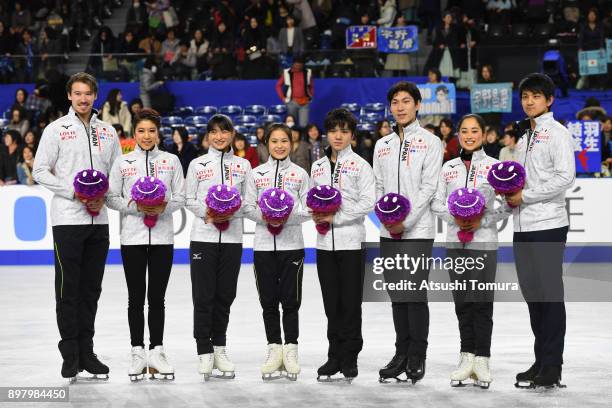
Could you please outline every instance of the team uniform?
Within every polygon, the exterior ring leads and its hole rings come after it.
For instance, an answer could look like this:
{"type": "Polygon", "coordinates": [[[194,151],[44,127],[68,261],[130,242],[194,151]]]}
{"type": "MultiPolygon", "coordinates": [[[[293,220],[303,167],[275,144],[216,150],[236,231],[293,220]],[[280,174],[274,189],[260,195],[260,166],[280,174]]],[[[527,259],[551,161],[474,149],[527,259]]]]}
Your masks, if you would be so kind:
{"type": "Polygon", "coordinates": [[[172,268],[174,238],[173,213],[185,205],[184,182],[181,163],[177,156],[166,152],[160,151],[157,146],[150,150],[143,150],[138,144],[133,151],[117,159],[112,168],[109,182],[110,186],[107,202],[109,207],[121,212],[121,252],[128,291],[128,319],[132,349],[132,362],[128,373],[132,379],[136,379],[148,369],[150,374],[159,373],[166,376],[174,376],[174,369],[167,361],[163,347],[163,335],[165,316],[165,294],[172,268]],[[167,188],[165,201],[167,205],[163,213],[159,215],[155,226],[151,229],[144,224],[144,214],[139,212],[136,204],[131,198],[131,189],[135,182],[142,177],[155,177],[161,180],[167,188]],[[147,359],[144,347],[144,301],[148,291],[149,354],[147,359]]]}
{"type": "MultiPolygon", "coordinates": [[[[430,204],[436,190],[442,164],[443,152],[441,140],[420,126],[417,119],[403,129],[404,139],[400,142],[399,129],[394,126],[394,132],[380,139],[375,146],[373,160],[377,199],[388,193],[396,193],[407,197],[411,204],[411,211],[403,222],[404,231],[400,240],[393,240],[386,228],[381,228],[381,254],[386,257],[393,257],[406,254],[411,257],[431,257],[435,234],[434,225],[435,218],[431,209],[430,204]]],[[[396,335],[395,356],[387,366],[380,371],[381,379],[394,378],[405,371],[413,381],[419,380],[424,374],[429,326],[429,312],[426,293],[417,294],[417,298],[406,301],[390,293],[392,301],[393,318],[396,335]]],[[[411,278],[419,282],[428,279],[429,269],[422,267],[414,271],[411,278]]],[[[392,270],[387,270],[384,277],[399,276],[392,270]]]]}
{"type": "Polygon", "coordinates": [[[234,365],[229,360],[226,353],[226,333],[229,320],[230,308],[236,296],[237,281],[241,263],[243,227],[243,209],[238,210],[230,220],[228,229],[222,232],[217,229],[213,223],[206,224],[207,207],[205,201],[209,187],[220,184],[236,187],[244,200],[246,181],[250,176],[251,166],[247,160],[236,156],[231,148],[228,152],[220,151],[211,146],[208,153],[192,161],[188,169],[185,187],[186,206],[195,216],[191,232],[190,257],[192,292],[194,307],[194,331],[200,363],[199,372],[207,378],[215,367],[227,378],[234,378],[234,365]]]}
{"type": "MultiPolygon", "coordinates": [[[[498,243],[497,222],[511,215],[507,206],[495,210],[495,192],[487,180],[488,173],[498,161],[485,153],[483,148],[471,153],[462,152],[461,156],[445,163],[440,174],[437,190],[431,205],[433,213],[447,223],[447,232],[446,239],[447,257],[454,259],[481,259],[484,267],[458,271],[449,270],[450,281],[466,282],[472,280],[480,282],[495,282],[498,243]],[[485,198],[486,202],[480,228],[475,231],[472,241],[464,244],[460,242],[457,234],[460,230],[448,209],[447,200],[451,193],[460,188],[469,188],[479,191],[485,198]]],[[[458,369],[451,374],[451,385],[458,385],[474,375],[477,383],[486,389],[492,380],[489,368],[490,349],[493,324],[493,292],[477,292],[456,290],[453,294],[461,339],[460,362],[458,369]]]]}
{"type": "Polygon", "coordinates": [[[62,372],[63,377],[75,378],[78,370],[85,370],[94,375],[107,376],[109,369],[98,360],[93,352],[94,324],[109,245],[109,235],[107,210],[103,207],[98,216],[91,216],[86,210],[85,205],[75,198],[73,183],[76,173],[85,169],[95,169],[108,175],[113,163],[122,153],[115,129],[109,124],[98,119],[98,113],[94,110],[87,126],[71,107],[68,114],[49,124],[44,131],[35,157],[33,175],[36,182],[54,193],[51,205],[51,213],[55,258],[55,284],[57,321],[61,339],[58,345],[64,361],[62,372]]]}
{"type": "Polygon", "coordinates": [[[522,204],[513,210],[514,230],[514,251],[519,283],[529,309],[531,327],[535,337],[534,347],[535,363],[528,371],[517,376],[517,384],[523,383],[545,385],[560,384],[562,359],[566,326],[566,316],[563,298],[562,263],[569,225],[565,199],[565,191],[573,186],[575,179],[575,163],[573,142],[567,129],[554,119],[552,111],[535,118],[535,128],[527,130],[517,143],[518,161],[526,168],[526,180],[522,195],[522,204]]]}
{"type": "Polygon", "coordinates": [[[336,162],[331,162],[331,148],[327,148],[325,156],[313,163],[311,171],[311,182],[312,186],[329,185],[341,191],[342,203],[340,208],[334,215],[330,230],[325,235],[317,234],[317,270],[321,287],[325,311],[328,322],[327,337],[329,342],[328,362],[318,370],[319,376],[327,378],[341,370],[344,376],[350,379],[357,376],[357,357],[363,346],[361,327],[361,309],[365,253],[362,247],[366,234],[364,222],[366,216],[373,209],[375,202],[374,174],[369,164],[351,149],[350,145],[337,154],[336,162]]]}
{"type": "Polygon", "coordinates": [[[262,369],[264,379],[273,378],[272,374],[283,369],[291,379],[295,379],[300,370],[297,355],[299,328],[298,312],[301,303],[304,255],[304,246],[302,230],[302,223],[311,219],[306,207],[306,198],[309,188],[309,176],[301,167],[291,162],[289,157],[282,160],[277,160],[270,156],[267,162],[254,169],[246,187],[244,210],[244,216],[256,222],[254,245],[254,270],[259,298],[263,311],[263,317],[268,345],[268,355],[262,369]],[[257,203],[264,191],[273,187],[283,190],[294,198],[294,208],[278,236],[270,233],[257,203]],[[282,318],[285,342],[282,346],[279,304],[282,303],[283,313],[282,318]]]}

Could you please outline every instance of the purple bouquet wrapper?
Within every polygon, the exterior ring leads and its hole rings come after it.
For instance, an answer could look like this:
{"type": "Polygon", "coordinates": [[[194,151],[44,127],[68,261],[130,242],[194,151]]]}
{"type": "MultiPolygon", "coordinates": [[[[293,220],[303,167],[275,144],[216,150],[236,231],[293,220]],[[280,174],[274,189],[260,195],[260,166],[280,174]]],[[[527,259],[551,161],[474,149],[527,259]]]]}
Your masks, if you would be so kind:
{"type": "MultiPolygon", "coordinates": [[[[410,212],[411,206],[409,199],[400,194],[392,193],[387,193],[379,199],[375,206],[375,214],[383,225],[393,225],[404,221],[410,212]]],[[[400,239],[402,234],[391,234],[393,239],[400,239]]]]}
{"type": "MultiPolygon", "coordinates": [[[[340,191],[329,185],[321,185],[311,188],[307,195],[306,205],[316,214],[336,214],[342,203],[342,197],[340,191]]],[[[330,230],[330,223],[322,223],[320,224],[316,224],[316,229],[320,234],[324,235],[330,230]]]]}
{"type": "MultiPolygon", "coordinates": [[[[104,196],[108,190],[109,184],[107,177],[103,172],[93,169],[85,169],[76,173],[73,183],[76,196],[81,199],[85,199],[89,200],[98,199],[104,196]]],[[[91,216],[95,216],[99,215],[99,212],[92,211],[86,207],[86,209],[91,216]]]]}
{"type": "MultiPolygon", "coordinates": [[[[231,215],[240,209],[241,203],[241,199],[239,191],[235,187],[222,184],[210,186],[205,199],[205,202],[212,216],[226,216],[231,215]]],[[[213,223],[219,231],[226,231],[229,227],[229,220],[221,223],[213,223]]]]}
{"type": "MultiPolygon", "coordinates": [[[[160,206],[164,201],[167,188],[161,180],[155,177],[149,176],[151,177],[141,177],[134,183],[131,189],[131,194],[132,200],[139,204],[146,206],[160,206]]],[[[149,228],[153,228],[156,224],[158,216],[145,215],[144,220],[144,224],[149,228]]]]}
{"type": "Polygon", "coordinates": [[[506,195],[515,193],[524,188],[526,177],[525,169],[520,163],[513,161],[505,161],[500,163],[493,165],[488,174],[487,179],[489,183],[498,194],[506,195]]]}
{"type": "Polygon", "coordinates": [[[274,235],[280,234],[283,228],[283,224],[288,218],[291,213],[294,206],[294,199],[289,193],[281,189],[275,188],[269,188],[263,192],[258,202],[259,208],[261,209],[264,220],[268,223],[267,227],[269,232],[274,235]]]}
{"type": "MultiPolygon", "coordinates": [[[[486,201],[484,195],[477,190],[470,188],[459,188],[451,193],[448,198],[447,203],[450,213],[453,217],[468,221],[474,219],[480,218],[484,212],[486,201]]],[[[471,242],[473,240],[474,232],[472,231],[459,230],[457,234],[460,242],[465,243],[471,242]]]]}

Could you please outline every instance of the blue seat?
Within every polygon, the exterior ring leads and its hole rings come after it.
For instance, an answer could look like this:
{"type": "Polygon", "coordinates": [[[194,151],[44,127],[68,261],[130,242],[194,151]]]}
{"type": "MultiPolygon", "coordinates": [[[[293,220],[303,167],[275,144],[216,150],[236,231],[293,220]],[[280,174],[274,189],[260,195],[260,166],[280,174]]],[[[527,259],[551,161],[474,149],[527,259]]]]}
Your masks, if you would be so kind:
{"type": "Polygon", "coordinates": [[[384,117],[382,113],[376,112],[367,112],[361,116],[361,121],[364,122],[371,123],[375,123],[383,120],[384,117]]]}
{"type": "Polygon", "coordinates": [[[280,115],[272,114],[267,114],[269,115],[264,115],[259,118],[259,124],[261,125],[265,125],[271,123],[278,123],[282,122],[282,119],[280,115]]]}
{"type": "Polygon", "coordinates": [[[194,126],[186,126],[185,129],[186,129],[189,136],[192,137],[196,137],[197,139],[198,132],[197,128],[194,126]]]}
{"type": "Polygon", "coordinates": [[[383,115],[386,107],[387,106],[383,103],[367,103],[367,104],[363,106],[364,111],[367,112],[379,112],[383,115]]]}
{"type": "Polygon", "coordinates": [[[287,113],[287,109],[286,105],[271,105],[268,109],[268,114],[284,115],[287,113]]]}
{"type": "Polygon", "coordinates": [[[0,120],[0,127],[4,128],[6,125],[7,127],[10,121],[7,119],[3,119],[5,118],[1,119],[0,120]]]}
{"type": "Polygon", "coordinates": [[[160,129],[160,133],[164,139],[167,138],[171,138],[172,136],[173,130],[171,127],[167,127],[163,126],[160,129]]]}
{"type": "Polygon", "coordinates": [[[251,115],[260,116],[266,114],[266,107],[262,105],[249,105],[245,107],[244,112],[245,115],[251,115]]]}
{"type": "Polygon", "coordinates": [[[253,126],[257,124],[257,117],[253,115],[238,115],[233,118],[234,123],[246,125],[253,126]]]}
{"type": "Polygon", "coordinates": [[[217,107],[208,105],[204,105],[206,106],[201,106],[196,109],[194,113],[197,115],[211,116],[217,113],[218,111],[217,107]]]}
{"type": "Polygon", "coordinates": [[[219,108],[219,113],[231,116],[241,115],[242,113],[242,107],[238,105],[227,105],[219,108]]]}
{"type": "Polygon", "coordinates": [[[178,116],[168,116],[166,117],[162,117],[161,122],[162,126],[167,126],[174,127],[183,126],[184,124],[183,118],[182,118],[178,116]]]}
{"type": "Polygon", "coordinates": [[[257,137],[254,135],[249,135],[248,140],[250,145],[254,147],[256,147],[258,143],[257,137]]]}
{"type": "Polygon", "coordinates": [[[171,137],[169,138],[164,139],[163,143],[166,149],[170,149],[174,143],[171,137]]]}
{"type": "Polygon", "coordinates": [[[248,134],[249,128],[248,126],[240,125],[235,125],[234,128],[236,132],[243,134],[243,135],[248,134]]]}
{"type": "Polygon", "coordinates": [[[340,107],[344,108],[348,110],[355,115],[358,116],[361,110],[361,108],[359,104],[355,103],[344,103],[340,105],[342,106],[340,107]]]}
{"type": "Polygon", "coordinates": [[[171,112],[170,116],[179,116],[185,118],[185,117],[194,115],[194,108],[191,106],[184,106],[182,107],[176,108],[175,110],[171,112]]]}
{"type": "Polygon", "coordinates": [[[209,119],[207,116],[197,115],[193,116],[189,116],[185,118],[184,119],[184,124],[187,126],[195,126],[202,125],[200,124],[206,125],[209,119]]]}

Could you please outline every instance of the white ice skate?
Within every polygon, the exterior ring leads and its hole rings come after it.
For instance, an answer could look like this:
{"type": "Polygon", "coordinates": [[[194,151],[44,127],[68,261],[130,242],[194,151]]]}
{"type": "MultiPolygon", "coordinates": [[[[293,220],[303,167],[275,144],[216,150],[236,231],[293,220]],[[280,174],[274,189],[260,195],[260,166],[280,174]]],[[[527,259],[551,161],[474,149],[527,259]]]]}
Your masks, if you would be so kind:
{"type": "Polygon", "coordinates": [[[266,358],[261,368],[262,378],[264,381],[268,381],[280,379],[284,376],[282,375],[283,367],[283,348],[281,344],[269,344],[266,358]]]}
{"type": "Polygon", "coordinates": [[[198,370],[199,374],[203,375],[204,381],[208,381],[211,377],[214,365],[214,353],[208,353],[206,354],[201,354],[197,356],[199,361],[198,366],[198,370]]]}
{"type": "Polygon", "coordinates": [[[175,378],[174,373],[174,369],[169,363],[166,355],[164,351],[163,346],[160,345],[149,351],[148,360],[148,371],[151,379],[174,380],[175,378]],[[159,377],[154,376],[157,374],[159,377]]]}
{"type": "Polygon", "coordinates": [[[452,372],[450,378],[452,387],[462,387],[466,385],[465,381],[474,376],[473,372],[474,360],[475,356],[473,353],[465,352],[460,352],[460,361],[458,366],[456,370],[452,372]]]}
{"type": "Polygon", "coordinates": [[[473,368],[475,376],[475,385],[480,387],[484,389],[488,389],[492,380],[492,379],[489,367],[489,357],[476,356],[474,360],[474,366],[473,368]]]}
{"type": "Polygon", "coordinates": [[[285,345],[283,349],[283,363],[285,370],[287,378],[292,381],[296,381],[297,377],[300,372],[300,367],[298,357],[298,345],[289,343],[285,345]]]}
{"type": "Polygon", "coordinates": [[[144,348],[140,346],[132,347],[131,352],[131,361],[130,366],[128,370],[128,374],[132,382],[143,380],[147,371],[147,363],[146,354],[144,348]]]}
{"type": "Polygon", "coordinates": [[[221,372],[221,374],[214,375],[215,378],[226,379],[235,379],[235,365],[229,359],[227,355],[225,346],[213,346],[214,350],[214,368],[221,372]]]}

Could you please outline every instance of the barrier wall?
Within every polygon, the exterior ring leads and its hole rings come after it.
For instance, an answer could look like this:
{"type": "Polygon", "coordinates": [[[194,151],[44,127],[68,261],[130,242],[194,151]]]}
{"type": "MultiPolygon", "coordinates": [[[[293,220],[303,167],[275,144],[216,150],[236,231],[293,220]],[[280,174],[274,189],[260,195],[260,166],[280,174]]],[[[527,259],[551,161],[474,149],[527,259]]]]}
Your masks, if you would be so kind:
{"type": "MultiPolygon", "coordinates": [[[[39,264],[53,264],[51,221],[49,212],[52,193],[39,186],[6,186],[0,188],[0,265],[39,264]]],[[[570,215],[570,230],[567,241],[577,248],[565,255],[569,260],[589,262],[612,262],[612,237],[609,219],[609,211],[612,200],[612,179],[577,179],[576,183],[566,196],[567,209],[570,215]]],[[[189,239],[193,216],[189,211],[183,209],[174,213],[176,263],[188,263],[189,239]]],[[[109,210],[111,245],[108,263],[121,263],[119,251],[119,213],[109,210]]],[[[500,242],[507,247],[500,250],[500,261],[505,262],[512,261],[511,248],[507,246],[512,242],[512,217],[498,224],[500,242]]],[[[307,252],[306,262],[313,262],[316,243],[316,231],[311,220],[303,225],[303,230],[307,252]]],[[[243,262],[248,263],[252,262],[252,247],[254,235],[254,223],[247,220],[243,224],[244,236],[244,247],[243,262]]],[[[380,224],[372,212],[366,220],[367,239],[370,243],[378,241],[380,224]]],[[[445,242],[445,225],[438,219],[436,242],[445,242]]]]}

